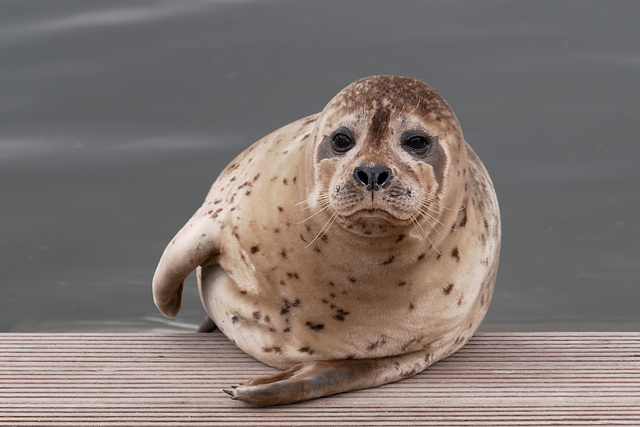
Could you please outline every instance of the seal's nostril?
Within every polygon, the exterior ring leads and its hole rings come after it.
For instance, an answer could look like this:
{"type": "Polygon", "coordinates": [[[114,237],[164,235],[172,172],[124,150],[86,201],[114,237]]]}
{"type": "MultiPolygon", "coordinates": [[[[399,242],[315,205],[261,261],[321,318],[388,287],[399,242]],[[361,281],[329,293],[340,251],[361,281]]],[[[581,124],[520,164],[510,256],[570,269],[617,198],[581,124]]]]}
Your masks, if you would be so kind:
{"type": "Polygon", "coordinates": [[[385,171],[382,171],[377,177],[377,181],[376,179],[377,184],[381,187],[385,187],[390,176],[389,172],[385,171]]]}
{"type": "Polygon", "coordinates": [[[362,170],[356,170],[356,176],[357,182],[358,180],[361,185],[368,185],[369,183],[369,175],[365,172],[362,170]]]}

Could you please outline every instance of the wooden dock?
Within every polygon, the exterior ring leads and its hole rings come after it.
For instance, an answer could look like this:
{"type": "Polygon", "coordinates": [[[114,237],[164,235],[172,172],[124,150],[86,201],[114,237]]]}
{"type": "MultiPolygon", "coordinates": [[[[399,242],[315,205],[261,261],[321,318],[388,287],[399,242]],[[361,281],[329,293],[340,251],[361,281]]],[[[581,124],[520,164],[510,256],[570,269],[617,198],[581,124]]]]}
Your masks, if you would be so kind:
{"type": "Polygon", "coordinates": [[[275,371],[241,352],[217,331],[212,334],[0,334],[0,426],[199,426],[222,425],[230,426],[413,425],[497,426],[502,425],[640,425],[640,333],[478,333],[461,351],[412,378],[377,388],[348,393],[283,407],[258,409],[230,399],[221,389],[275,371]]]}

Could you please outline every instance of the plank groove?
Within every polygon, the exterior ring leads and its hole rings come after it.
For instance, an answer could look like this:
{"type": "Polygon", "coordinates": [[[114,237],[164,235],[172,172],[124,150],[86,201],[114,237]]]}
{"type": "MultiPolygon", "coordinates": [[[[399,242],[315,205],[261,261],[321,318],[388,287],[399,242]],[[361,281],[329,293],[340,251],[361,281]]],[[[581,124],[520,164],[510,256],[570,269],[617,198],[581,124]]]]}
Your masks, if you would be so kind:
{"type": "Polygon", "coordinates": [[[210,334],[0,334],[0,426],[84,426],[122,425],[131,426],[287,425],[492,425],[640,425],[640,333],[478,333],[462,350],[415,377],[388,385],[278,408],[256,409],[231,400],[220,390],[233,384],[276,371],[242,353],[220,333],[210,334]]]}

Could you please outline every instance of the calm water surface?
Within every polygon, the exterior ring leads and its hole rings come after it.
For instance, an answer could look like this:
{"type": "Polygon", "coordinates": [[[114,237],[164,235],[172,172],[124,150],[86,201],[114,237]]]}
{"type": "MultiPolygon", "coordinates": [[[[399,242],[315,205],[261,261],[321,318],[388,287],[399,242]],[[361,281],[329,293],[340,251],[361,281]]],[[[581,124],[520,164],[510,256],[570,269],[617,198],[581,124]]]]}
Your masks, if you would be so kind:
{"type": "Polygon", "coordinates": [[[176,321],[165,321],[153,305],[150,282],[157,262],[167,242],[199,206],[215,177],[235,155],[271,130],[321,109],[336,92],[353,80],[376,73],[415,76],[436,88],[455,109],[467,138],[489,169],[499,196],[503,218],[503,250],[494,299],[483,328],[487,330],[640,330],[640,39],[638,2],[360,1],[130,1],[124,2],[3,0],[0,9],[0,331],[42,331],[191,329],[204,316],[193,277],[188,280],[183,310],[176,321]]]}

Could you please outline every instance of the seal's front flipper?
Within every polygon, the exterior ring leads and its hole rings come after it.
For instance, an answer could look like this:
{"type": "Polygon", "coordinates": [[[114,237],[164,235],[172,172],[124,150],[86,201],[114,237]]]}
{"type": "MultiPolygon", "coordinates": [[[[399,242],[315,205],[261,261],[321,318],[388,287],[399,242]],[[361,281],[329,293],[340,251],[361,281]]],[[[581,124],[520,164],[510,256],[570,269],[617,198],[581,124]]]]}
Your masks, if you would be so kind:
{"type": "Polygon", "coordinates": [[[255,406],[270,406],[287,404],[349,391],[373,387],[392,382],[412,376],[421,371],[431,364],[432,356],[425,352],[417,352],[404,355],[377,359],[360,359],[318,361],[300,364],[273,376],[256,378],[244,385],[234,387],[230,390],[223,390],[235,400],[240,400],[255,406]]]}

